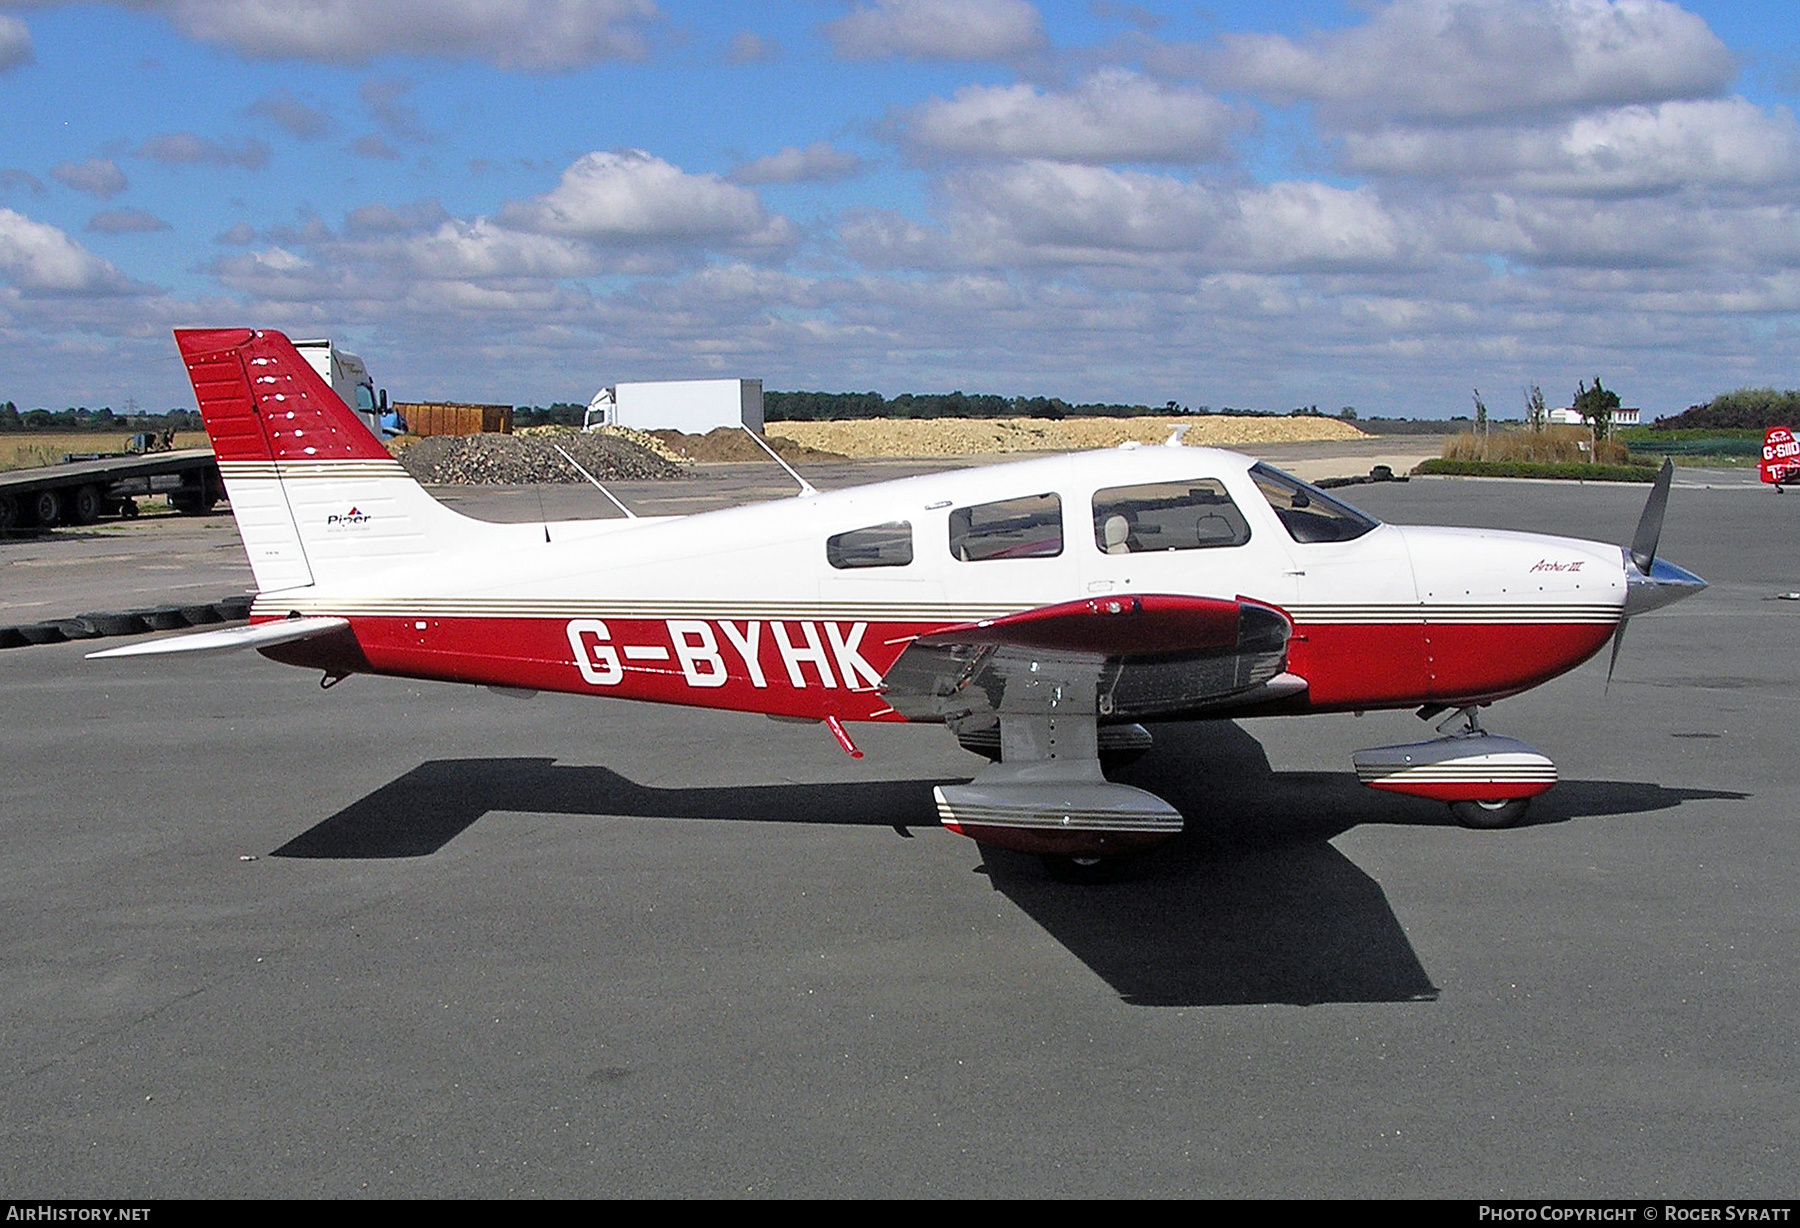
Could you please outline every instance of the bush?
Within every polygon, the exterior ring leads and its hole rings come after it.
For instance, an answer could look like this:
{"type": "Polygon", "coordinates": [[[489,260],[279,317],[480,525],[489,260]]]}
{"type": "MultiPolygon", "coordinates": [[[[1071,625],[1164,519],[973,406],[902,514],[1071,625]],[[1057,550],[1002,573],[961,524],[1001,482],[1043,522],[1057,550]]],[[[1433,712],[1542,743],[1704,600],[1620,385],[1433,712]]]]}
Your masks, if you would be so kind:
{"type": "MultiPolygon", "coordinates": [[[[1483,434],[1465,433],[1450,437],[1444,443],[1441,454],[1444,459],[1456,461],[1553,463],[1587,464],[1590,433],[1585,427],[1569,425],[1551,425],[1542,431],[1512,430],[1483,434]]],[[[1597,464],[1625,464],[1627,447],[1611,440],[1601,440],[1594,458],[1597,464]]]]}

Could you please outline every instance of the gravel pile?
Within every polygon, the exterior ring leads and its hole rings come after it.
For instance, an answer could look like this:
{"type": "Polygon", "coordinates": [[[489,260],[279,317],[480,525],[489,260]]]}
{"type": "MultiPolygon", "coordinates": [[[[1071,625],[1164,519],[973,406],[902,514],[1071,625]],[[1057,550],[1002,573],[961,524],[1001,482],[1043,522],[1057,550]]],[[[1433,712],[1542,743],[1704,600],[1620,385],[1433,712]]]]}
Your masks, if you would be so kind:
{"type": "Polygon", "coordinates": [[[657,434],[620,426],[600,426],[586,432],[560,424],[519,428],[513,434],[518,437],[535,438],[543,437],[561,441],[584,433],[623,439],[636,444],[665,459],[680,464],[691,464],[691,458],[668,446],[657,434]]]}
{"type": "MultiPolygon", "coordinates": [[[[767,461],[767,454],[739,427],[720,427],[704,435],[688,434],[673,430],[660,430],[649,432],[655,439],[692,461],[707,463],[753,461],[767,461]]],[[[842,459],[841,454],[803,444],[777,434],[775,429],[769,429],[764,438],[782,458],[791,462],[807,460],[842,459]]]]}
{"type": "Polygon", "coordinates": [[[558,445],[598,480],[665,480],[682,476],[682,467],[625,438],[610,435],[571,433],[549,437],[524,437],[499,434],[464,436],[433,436],[411,444],[398,454],[402,466],[419,482],[430,485],[523,485],[545,483],[580,483],[586,481],[556,449],[558,445]]]}

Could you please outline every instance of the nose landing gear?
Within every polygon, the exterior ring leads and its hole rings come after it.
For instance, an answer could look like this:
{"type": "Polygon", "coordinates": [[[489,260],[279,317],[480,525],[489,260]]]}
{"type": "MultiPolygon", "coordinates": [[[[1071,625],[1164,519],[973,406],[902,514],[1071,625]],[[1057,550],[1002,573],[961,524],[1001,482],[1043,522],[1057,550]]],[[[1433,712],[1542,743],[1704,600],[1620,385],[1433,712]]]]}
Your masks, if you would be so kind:
{"type": "MultiPolygon", "coordinates": [[[[1369,787],[1447,802],[1458,823],[1471,828],[1493,829],[1514,826],[1529,809],[1530,798],[1549,789],[1558,780],[1555,765],[1547,756],[1517,739],[1491,734],[1480,727],[1476,705],[1461,707],[1436,727],[1446,736],[1430,740],[1358,751],[1354,759],[1360,781],[1369,787]],[[1446,728],[1460,722],[1461,729],[1446,728]]],[[[1423,709],[1419,715],[1429,720],[1447,709],[1423,709]]]]}

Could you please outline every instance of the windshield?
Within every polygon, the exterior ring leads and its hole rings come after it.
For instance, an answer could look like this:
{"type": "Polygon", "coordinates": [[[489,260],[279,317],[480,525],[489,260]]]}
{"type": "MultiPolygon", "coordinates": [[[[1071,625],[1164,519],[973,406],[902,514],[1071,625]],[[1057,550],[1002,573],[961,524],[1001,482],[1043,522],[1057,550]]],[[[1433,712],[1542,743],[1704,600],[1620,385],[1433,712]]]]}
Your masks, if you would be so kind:
{"type": "Polygon", "coordinates": [[[1352,540],[1379,526],[1377,520],[1333,498],[1317,488],[1263,463],[1257,463],[1250,471],[1251,476],[1291,537],[1299,543],[1340,542],[1352,540]]]}

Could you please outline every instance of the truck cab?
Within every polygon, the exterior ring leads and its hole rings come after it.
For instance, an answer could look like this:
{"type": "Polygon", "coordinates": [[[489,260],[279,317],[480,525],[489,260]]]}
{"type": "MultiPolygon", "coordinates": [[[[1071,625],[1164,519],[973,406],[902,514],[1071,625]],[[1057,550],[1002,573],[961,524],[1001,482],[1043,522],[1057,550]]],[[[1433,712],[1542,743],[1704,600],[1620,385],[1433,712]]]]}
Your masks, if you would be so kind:
{"type": "Polygon", "coordinates": [[[328,338],[293,342],[296,349],[378,439],[403,434],[407,426],[397,413],[389,410],[385,390],[378,393],[363,361],[359,356],[337,348],[328,338]]]}

